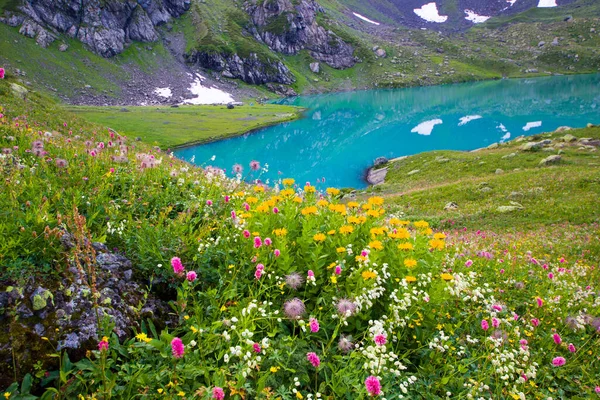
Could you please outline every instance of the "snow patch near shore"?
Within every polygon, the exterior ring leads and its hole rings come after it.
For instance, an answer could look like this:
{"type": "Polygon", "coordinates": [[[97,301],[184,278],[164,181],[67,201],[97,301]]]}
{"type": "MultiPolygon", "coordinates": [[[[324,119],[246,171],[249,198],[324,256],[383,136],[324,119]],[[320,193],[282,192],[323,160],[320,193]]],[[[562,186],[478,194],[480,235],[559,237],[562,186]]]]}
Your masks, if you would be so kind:
{"type": "Polygon", "coordinates": [[[421,18],[429,22],[444,23],[448,18],[448,16],[444,16],[440,15],[437,8],[437,4],[435,2],[431,2],[424,5],[420,8],[414,9],[414,13],[418,15],[421,18]]]}
{"type": "Polygon", "coordinates": [[[557,5],[556,0],[539,0],[538,7],[539,8],[544,8],[557,7],[557,5]]]}
{"type": "Polygon", "coordinates": [[[460,120],[460,124],[459,122],[458,126],[463,126],[472,121],[475,120],[483,118],[482,116],[478,115],[467,115],[469,116],[461,117],[460,120]]]}
{"type": "Polygon", "coordinates": [[[376,22],[365,17],[355,12],[353,12],[353,15],[362,20],[375,25],[379,26],[381,24],[377,22],[376,22]]]}
{"type": "Polygon", "coordinates": [[[488,16],[482,16],[471,10],[465,9],[464,11],[467,15],[465,19],[472,22],[476,24],[478,23],[482,23],[486,21],[492,17],[488,16]]]}
{"type": "Polygon", "coordinates": [[[410,131],[413,133],[417,133],[421,135],[430,136],[435,126],[444,122],[440,119],[436,119],[432,120],[426,121],[418,125],[410,131]]]}
{"type": "Polygon", "coordinates": [[[235,101],[230,94],[215,87],[209,88],[202,85],[200,78],[196,78],[189,89],[190,92],[196,96],[196,98],[184,100],[184,104],[192,104],[196,105],[205,104],[227,104],[235,101]]]}

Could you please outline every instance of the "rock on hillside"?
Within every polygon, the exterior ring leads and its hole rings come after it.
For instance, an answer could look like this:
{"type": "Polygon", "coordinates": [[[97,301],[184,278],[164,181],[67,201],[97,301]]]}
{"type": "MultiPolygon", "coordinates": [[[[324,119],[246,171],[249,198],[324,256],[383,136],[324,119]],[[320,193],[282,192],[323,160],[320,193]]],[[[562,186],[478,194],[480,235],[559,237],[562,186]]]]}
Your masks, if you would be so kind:
{"type": "Polygon", "coordinates": [[[105,57],[110,57],[122,52],[129,41],[155,42],[159,37],[155,27],[183,14],[190,6],[190,0],[64,0],[60,1],[48,0],[30,0],[22,2],[15,12],[6,12],[0,21],[13,26],[20,26],[22,35],[35,38],[41,46],[46,47],[56,40],[58,33],[63,33],[84,43],[94,52],[105,57]]]}
{"type": "Polygon", "coordinates": [[[308,50],[311,56],[317,60],[324,62],[334,68],[340,69],[352,67],[356,62],[353,55],[354,49],[333,32],[324,28],[317,23],[317,14],[325,11],[315,0],[304,0],[292,2],[291,0],[250,0],[245,5],[245,10],[250,15],[252,24],[249,28],[256,39],[266,44],[274,51],[285,54],[293,55],[304,49],[308,50]]]}

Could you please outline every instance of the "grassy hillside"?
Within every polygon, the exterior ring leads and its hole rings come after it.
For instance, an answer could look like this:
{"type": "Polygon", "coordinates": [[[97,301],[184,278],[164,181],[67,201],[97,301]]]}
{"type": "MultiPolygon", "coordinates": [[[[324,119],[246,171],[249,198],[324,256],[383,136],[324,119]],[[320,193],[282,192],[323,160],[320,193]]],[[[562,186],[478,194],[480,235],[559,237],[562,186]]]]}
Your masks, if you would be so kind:
{"type": "Polygon", "coordinates": [[[69,110],[86,119],[112,128],[130,137],[139,137],[145,142],[158,145],[164,149],[184,145],[206,142],[242,134],[260,128],[279,123],[293,120],[299,117],[301,109],[295,107],[267,104],[263,105],[245,105],[229,111],[226,106],[182,106],[178,108],[166,107],[127,107],[124,112],[121,107],[68,107],[69,110]]]}
{"type": "Polygon", "coordinates": [[[600,193],[600,157],[596,146],[587,146],[581,141],[565,142],[561,139],[566,133],[578,138],[600,139],[600,127],[596,127],[534,136],[522,141],[511,141],[495,149],[486,149],[475,152],[440,151],[424,153],[391,163],[385,184],[371,189],[383,195],[409,218],[424,216],[438,220],[441,226],[476,226],[482,229],[501,230],[513,229],[526,230],[535,230],[550,224],[600,224],[600,209],[596,206],[600,193]],[[520,149],[525,142],[551,140],[552,144],[534,152],[520,149]],[[543,166],[539,163],[546,157],[560,153],[561,161],[554,165],[543,166]],[[457,203],[457,209],[444,210],[445,206],[451,202],[457,203]],[[501,207],[516,205],[513,211],[503,211],[501,207]]]}

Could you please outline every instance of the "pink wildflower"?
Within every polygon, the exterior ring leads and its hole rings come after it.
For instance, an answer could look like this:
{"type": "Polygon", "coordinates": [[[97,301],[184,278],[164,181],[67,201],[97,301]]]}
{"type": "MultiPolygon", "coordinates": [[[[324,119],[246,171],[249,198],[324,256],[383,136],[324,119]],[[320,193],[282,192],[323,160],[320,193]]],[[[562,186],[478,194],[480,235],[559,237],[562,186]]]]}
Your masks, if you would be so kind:
{"type": "Polygon", "coordinates": [[[279,209],[276,207],[274,207],[272,211],[273,211],[274,214],[278,214],[279,213],[279,209]]]}
{"type": "Polygon", "coordinates": [[[206,203],[207,206],[212,206],[213,204],[214,203],[210,200],[207,200],[206,203]]]}
{"type": "Polygon", "coordinates": [[[487,331],[489,328],[489,322],[488,324],[487,320],[482,320],[481,322],[481,326],[484,331],[487,331]]]}
{"type": "Polygon", "coordinates": [[[505,270],[504,269],[500,269],[499,273],[500,271],[500,274],[504,274],[505,272],[505,270]]]}
{"type": "Polygon", "coordinates": [[[554,274],[553,273],[549,273],[548,276],[548,278],[552,280],[554,278],[554,274]]]}
{"type": "Polygon", "coordinates": [[[559,334],[555,333],[554,335],[553,333],[553,339],[556,344],[559,345],[561,344],[562,340],[559,334]]]}
{"type": "Polygon", "coordinates": [[[535,327],[537,327],[539,324],[539,319],[535,318],[534,317],[531,321],[532,325],[535,327]]]}
{"type": "Polygon", "coordinates": [[[255,353],[259,353],[261,352],[261,348],[260,344],[256,343],[253,344],[253,349],[255,353]]]}
{"type": "Polygon", "coordinates": [[[255,237],[254,240],[254,248],[260,248],[262,245],[262,241],[260,237],[255,237]]]}
{"type": "Polygon", "coordinates": [[[387,339],[385,335],[383,334],[376,334],[374,338],[375,343],[379,346],[383,346],[387,343],[387,339]]]}
{"type": "Polygon", "coordinates": [[[272,240],[269,238],[265,238],[264,243],[266,246],[270,246],[272,244],[272,240]]]}
{"type": "Polygon", "coordinates": [[[234,220],[236,220],[237,216],[236,217],[236,213],[235,211],[231,211],[231,218],[234,220]]]}
{"type": "Polygon", "coordinates": [[[243,169],[243,167],[239,164],[235,164],[232,168],[235,173],[238,174],[242,173],[243,169]]]}
{"type": "Polygon", "coordinates": [[[254,160],[250,162],[250,168],[254,171],[256,171],[260,169],[260,163],[258,161],[254,160]]]}
{"type": "Polygon", "coordinates": [[[465,267],[467,267],[467,268],[472,266],[473,262],[473,261],[469,259],[469,260],[465,262],[465,267]]]}
{"type": "Polygon", "coordinates": [[[497,318],[493,317],[495,318],[492,318],[492,325],[494,328],[498,328],[500,324],[500,322],[497,318]]]}
{"type": "Polygon", "coordinates": [[[249,204],[245,203],[244,202],[243,206],[246,211],[249,211],[250,209],[250,208],[249,204]]]}
{"type": "Polygon", "coordinates": [[[374,376],[369,376],[365,381],[365,385],[366,389],[369,394],[369,396],[379,396],[381,393],[381,384],[378,378],[374,376]]]}
{"type": "Polygon", "coordinates": [[[279,249],[275,249],[274,251],[274,255],[275,257],[279,257],[281,253],[279,249]]]}
{"type": "Polygon", "coordinates": [[[243,232],[243,236],[246,238],[249,238],[250,236],[250,232],[248,230],[244,230],[243,232]]]}
{"type": "Polygon", "coordinates": [[[0,79],[4,79],[5,75],[5,69],[0,67],[0,79]]]}
{"type": "Polygon", "coordinates": [[[223,389],[220,387],[214,387],[212,393],[212,398],[216,400],[222,400],[225,398],[225,394],[223,389]]]}
{"type": "Polygon", "coordinates": [[[309,323],[310,328],[311,332],[316,333],[319,331],[320,327],[317,319],[315,318],[310,318],[309,323]]]}
{"type": "Polygon", "coordinates": [[[172,353],[175,358],[182,358],[184,354],[184,346],[182,341],[180,338],[176,337],[171,341],[171,345],[172,353]]]}
{"type": "Polygon", "coordinates": [[[552,364],[556,367],[562,366],[565,365],[566,361],[565,358],[558,356],[560,357],[556,357],[552,360],[552,364]]]}
{"type": "Polygon", "coordinates": [[[263,264],[259,263],[258,265],[257,263],[256,270],[264,271],[265,267],[263,264]]]}
{"type": "Polygon", "coordinates": [[[335,268],[334,273],[337,275],[341,275],[342,271],[342,269],[340,265],[337,265],[335,268]]]}
{"type": "Polygon", "coordinates": [[[538,307],[542,307],[544,303],[542,299],[539,297],[536,298],[536,299],[538,307]]]}
{"type": "Polygon", "coordinates": [[[575,346],[571,343],[569,343],[568,348],[571,353],[575,353],[577,351],[575,346]]]}
{"type": "Polygon", "coordinates": [[[186,277],[188,281],[192,282],[196,280],[197,278],[197,273],[194,271],[189,271],[186,277]]]}
{"type": "Polygon", "coordinates": [[[101,351],[108,351],[109,347],[109,344],[105,337],[98,343],[98,349],[101,351]]]}
{"type": "Polygon", "coordinates": [[[318,368],[320,364],[320,360],[316,353],[312,352],[308,352],[310,353],[307,353],[307,359],[311,364],[313,367],[318,368]]]}
{"type": "Polygon", "coordinates": [[[257,269],[255,272],[255,278],[256,280],[260,280],[261,277],[263,272],[262,270],[257,269]]]}
{"type": "Polygon", "coordinates": [[[596,386],[595,388],[595,392],[598,394],[600,394],[600,386],[596,386]]]}
{"type": "Polygon", "coordinates": [[[184,266],[183,266],[181,261],[179,257],[173,257],[171,260],[171,264],[173,268],[174,273],[178,275],[179,275],[183,274],[184,270],[184,266]]]}
{"type": "Polygon", "coordinates": [[[494,305],[492,306],[493,310],[500,312],[502,311],[502,306],[498,305],[494,305]]]}
{"type": "Polygon", "coordinates": [[[230,196],[226,195],[225,194],[224,199],[225,203],[229,203],[230,199],[230,196]]]}

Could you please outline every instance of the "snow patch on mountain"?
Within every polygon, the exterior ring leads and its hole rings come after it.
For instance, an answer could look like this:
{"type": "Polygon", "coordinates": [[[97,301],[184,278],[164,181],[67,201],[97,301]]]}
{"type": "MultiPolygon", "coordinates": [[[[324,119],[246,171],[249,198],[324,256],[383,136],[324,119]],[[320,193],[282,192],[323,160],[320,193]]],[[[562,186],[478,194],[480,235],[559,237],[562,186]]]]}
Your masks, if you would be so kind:
{"type": "Polygon", "coordinates": [[[472,22],[476,24],[478,23],[482,23],[486,21],[490,18],[492,17],[488,16],[482,16],[471,10],[465,10],[463,11],[467,14],[465,18],[465,19],[472,22]]]}
{"type": "Polygon", "coordinates": [[[197,97],[190,99],[184,101],[185,104],[192,104],[196,105],[205,104],[227,104],[235,101],[230,94],[215,87],[207,87],[203,86],[201,80],[198,78],[194,80],[194,81],[189,89],[189,91],[197,97]]]}
{"type": "Polygon", "coordinates": [[[538,7],[539,8],[544,8],[557,7],[557,5],[556,0],[539,0],[538,7]]]}
{"type": "Polygon", "coordinates": [[[442,23],[447,21],[448,16],[440,15],[435,2],[431,2],[424,5],[420,8],[414,9],[413,12],[423,19],[429,22],[442,23]]]}
{"type": "Polygon", "coordinates": [[[355,12],[353,12],[353,15],[362,20],[375,25],[380,25],[380,23],[369,19],[355,12]]]}

